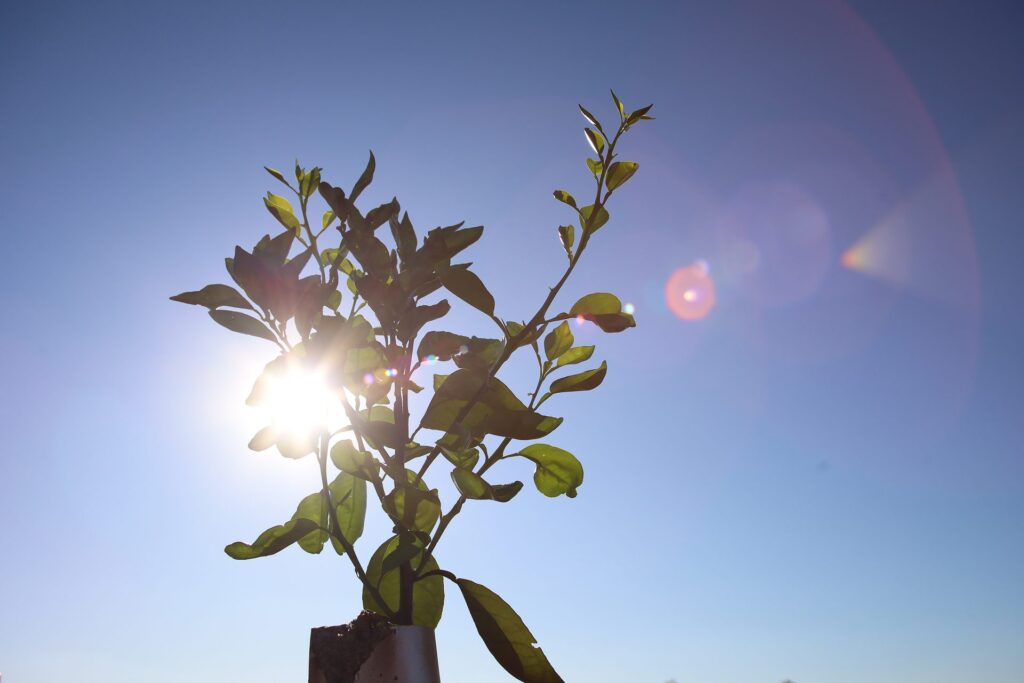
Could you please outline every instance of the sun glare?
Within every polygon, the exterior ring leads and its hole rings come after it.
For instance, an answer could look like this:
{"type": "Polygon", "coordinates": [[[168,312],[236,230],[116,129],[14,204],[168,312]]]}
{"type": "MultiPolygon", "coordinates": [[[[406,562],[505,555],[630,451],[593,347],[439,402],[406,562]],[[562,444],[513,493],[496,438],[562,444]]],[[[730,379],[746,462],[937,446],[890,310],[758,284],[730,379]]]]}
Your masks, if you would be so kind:
{"type": "Polygon", "coordinates": [[[287,372],[271,379],[268,385],[266,407],[271,422],[279,432],[298,437],[310,436],[328,426],[332,417],[338,406],[337,398],[328,387],[322,375],[314,371],[298,368],[292,368],[287,372]]]}

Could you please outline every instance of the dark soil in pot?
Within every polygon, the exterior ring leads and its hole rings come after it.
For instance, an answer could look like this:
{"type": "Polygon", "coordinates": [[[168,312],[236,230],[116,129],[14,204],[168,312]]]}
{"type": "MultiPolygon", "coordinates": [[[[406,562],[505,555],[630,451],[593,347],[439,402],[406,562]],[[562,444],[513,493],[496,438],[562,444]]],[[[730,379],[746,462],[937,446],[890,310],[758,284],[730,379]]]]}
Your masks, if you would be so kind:
{"type": "Polygon", "coordinates": [[[373,652],[379,643],[392,634],[392,624],[383,616],[363,610],[354,621],[344,625],[320,627],[311,629],[309,661],[309,683],[354,683],[356,674],[373,652]]]}

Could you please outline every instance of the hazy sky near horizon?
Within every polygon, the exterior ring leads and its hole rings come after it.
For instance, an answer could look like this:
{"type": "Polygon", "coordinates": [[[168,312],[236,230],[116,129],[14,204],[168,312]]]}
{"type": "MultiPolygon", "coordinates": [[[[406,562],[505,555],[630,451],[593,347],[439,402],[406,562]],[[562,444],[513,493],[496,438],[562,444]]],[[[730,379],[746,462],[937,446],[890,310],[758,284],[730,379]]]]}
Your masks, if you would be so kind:
{"type": "MultiPolygon", "coordinates": [[[[349,188],[373,148],[379,167],[365,204],[397,196],[420,230],[464,220],[488,228],[470,255],[508,319],[528,316],[564,263],[554,227],[571,218],[550,192],[589,188],[579,101],[602,117],[611,115],[610,86],[633,108],[654,102],[657,120],[631,131],[622,153],[641,168],[610,206],[611,223],[598,234],[562,302],[591,291],[613,291],[635,306],[638,328],[618,336],[578,330],[610,367],[602,389],[545,404],[567,421],[549,440],[579,455],[587,474],[578,499],[547,499],[531,488],[529,467],[506,470],[528,486],[511,504],[469,504],[439,548],[441,566],[493,588],[519,611],[566,682],[756,683],[1019,683],[1024,677],[1024,308],[1020,303],[1024,241],[1024,48],[1017,2],[752,2],[697,3],[11,2],[0,4],[0,179],[5,266],[0,272],[3,443],[0,458],[0,666],[5,683],[266,682],[305,680],[308,627],[348,621],[360,608],[358,586],[345,559],[289,551],[243,564],[224,556],[223,547],[288,519],[300,497],[318,488],[314,466],[245,449],[261,420],[242,404],[253,377],[272,354],[265,342],[231,335],[167,296],[224,279],[222,257],[275,229],[259,198],[275,184],[261,166],[322,165],[326,179],[349,188]],[[666,305],[665,286],[674,271],[700,262],[715,283],[716,304],[700,321],[680,321],[666,305]]],[[[437,640],[445,683],[509,680],[480,642],[458,594],[450,589],[437,640]]],[[[373,507],[359,550],[367,558],[387,531],[373,507]]],[[[451,324],[489,331],[472,311],[459,310],[451,324]]],[[[508,383],[525,390],[528,365],[514,365],[508,383]]]]}

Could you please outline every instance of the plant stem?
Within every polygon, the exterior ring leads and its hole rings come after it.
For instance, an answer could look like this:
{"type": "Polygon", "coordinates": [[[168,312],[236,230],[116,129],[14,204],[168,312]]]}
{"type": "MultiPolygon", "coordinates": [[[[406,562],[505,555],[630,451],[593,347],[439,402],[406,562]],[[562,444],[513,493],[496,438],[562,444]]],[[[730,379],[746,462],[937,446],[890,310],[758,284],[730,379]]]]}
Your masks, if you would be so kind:
{"type": "Polygon", "coordinates": [[[377,588],[370,583],[360,562],[353,546],[345,537],[341,530],[334,505],[327,478],[327,463],[329,438],[326,432],[321,435],[317,456],[319,463],[324,496],[328,506],[329,523],[331,527],[331,535],[337,539],[344,549],[350,560],[357,576],[377,603],[387,612],[389,617],[394,617],[393,613],[383,599],[377,588]]]}

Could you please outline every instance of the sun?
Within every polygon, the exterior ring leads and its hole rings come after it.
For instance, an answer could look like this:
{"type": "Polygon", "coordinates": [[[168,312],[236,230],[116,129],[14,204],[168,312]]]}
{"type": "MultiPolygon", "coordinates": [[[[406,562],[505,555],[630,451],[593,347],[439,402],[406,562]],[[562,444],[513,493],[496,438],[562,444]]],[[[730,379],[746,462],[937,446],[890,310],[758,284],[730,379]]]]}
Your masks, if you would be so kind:
{"type": "Polygon", "coordinates": [[[266,388],[264,408],[272,425],[279,434],[301,439],[315,436],[327,428],[336,420],[340,405],[338,398],[330,389],[322,373],[302,367],[295,366],[282,373],[269,378],[266,388]]]}

